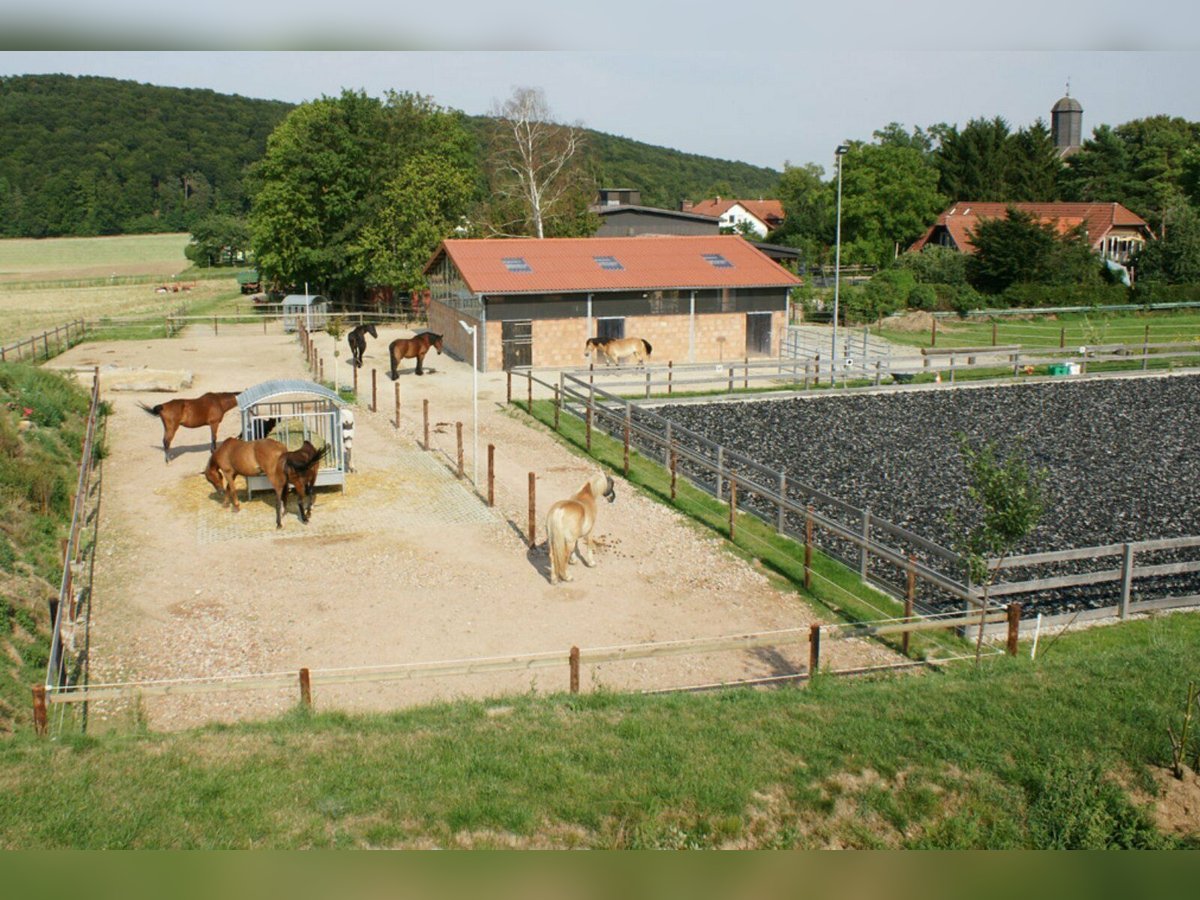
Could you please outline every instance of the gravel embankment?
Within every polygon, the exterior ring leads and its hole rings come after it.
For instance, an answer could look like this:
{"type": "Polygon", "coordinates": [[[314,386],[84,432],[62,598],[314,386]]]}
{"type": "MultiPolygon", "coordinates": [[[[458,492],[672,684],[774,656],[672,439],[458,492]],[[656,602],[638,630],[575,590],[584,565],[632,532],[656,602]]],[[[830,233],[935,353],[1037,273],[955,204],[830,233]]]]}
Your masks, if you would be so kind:
{"type": "MultiPolygon", "coordinates": [[[[966,475],[959,451],[959,435],[965,434],[975,447],[990,439],[1004,451],[1015,448],[1033,468],[1045,470],[1046,510],[1035,532],[1017,552],[1023,553],[1200,534],[1200,402],[1200,375],[1144,378],[1079,380],[1020,385],[866,395],[820,396],[790,400],[666,406],[655,410],[669,419],[843,501],[860,507],[950,548],[959,536],[948,516],[953,511],[959,523],[972,521],[966,475]]],[[[1113,602],[1111,585],[1093,590],[1060,591],[1040,598],[1047,612],[1113,602]]],[[[1138,583],[1142,594],[1200,592],[1200,577],[1182,576],[1138,583]]],[[[1192,551],[1139,556],[1138,564],[1195,557],[1192,551]]],[[[1119,567],[1119,558],[1108,557],[1098,567],[1119,567]]]]}

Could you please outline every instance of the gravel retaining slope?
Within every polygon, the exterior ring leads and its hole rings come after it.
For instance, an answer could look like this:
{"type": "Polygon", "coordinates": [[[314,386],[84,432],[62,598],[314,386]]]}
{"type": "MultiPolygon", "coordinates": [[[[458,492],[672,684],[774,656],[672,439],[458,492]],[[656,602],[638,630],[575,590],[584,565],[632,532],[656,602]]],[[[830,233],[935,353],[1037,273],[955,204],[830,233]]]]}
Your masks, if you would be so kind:
{"type": "MultiPolygon", "coordinates": [[[[974,446],[991,439],[1005,449],[1019,440],[1021,452],[1033,467],[1045,470],[1046,513],[1020,553],[1200,534],[1200,455],[1196,444],[1200,425],[1200,376],[1184,376],[1057,381],[1018,385],[863,395],[829,395],[778,401],[665,406],[655,410],[663,416],[855,506],[869,505],[874,513],[949,547],[956,539],[946,515],[953,510],[961,521],[970,521],[966,476],[958,447],[958,434],[966,434],[974,446]]],[[[1172,590],[1200,590],[1190,577],[1175,580],[1172,590]]]]}

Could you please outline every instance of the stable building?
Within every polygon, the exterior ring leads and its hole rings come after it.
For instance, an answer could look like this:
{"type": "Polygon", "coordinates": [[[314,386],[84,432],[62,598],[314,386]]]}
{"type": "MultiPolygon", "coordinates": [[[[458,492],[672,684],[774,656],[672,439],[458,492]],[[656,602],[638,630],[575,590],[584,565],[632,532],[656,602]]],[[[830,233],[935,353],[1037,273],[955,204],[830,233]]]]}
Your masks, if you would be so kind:
{"type": "Polygon", "coordinates": [[[453,239],[444,241],[424,270],[432,292],[428,317],[430,329],[443,335],[445,348],[462,359],[472,359],[472,337],[459,323],[479,330],[479,369],[489,372],[516,366],[565,367],[586,365],[585,345],[588,338],[642,337],[653,346],[653,363],[705,362],[778,355],[787,320],[790,290],[802,281],[738,236],[686,236],[535,239],[453,239]]]}

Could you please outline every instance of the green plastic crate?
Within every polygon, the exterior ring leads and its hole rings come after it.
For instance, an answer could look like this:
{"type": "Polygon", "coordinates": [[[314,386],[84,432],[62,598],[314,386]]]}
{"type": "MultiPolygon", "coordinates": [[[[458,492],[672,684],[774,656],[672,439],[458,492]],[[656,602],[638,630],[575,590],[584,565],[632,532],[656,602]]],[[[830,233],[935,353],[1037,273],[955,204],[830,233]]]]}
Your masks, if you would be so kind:
{"type": "Polygon", "coordinates": [[[1070,374],[1070,367],[1066,364],[1051,364],[1048,368],[1050,376],[1064,376],[1070,374]]]}

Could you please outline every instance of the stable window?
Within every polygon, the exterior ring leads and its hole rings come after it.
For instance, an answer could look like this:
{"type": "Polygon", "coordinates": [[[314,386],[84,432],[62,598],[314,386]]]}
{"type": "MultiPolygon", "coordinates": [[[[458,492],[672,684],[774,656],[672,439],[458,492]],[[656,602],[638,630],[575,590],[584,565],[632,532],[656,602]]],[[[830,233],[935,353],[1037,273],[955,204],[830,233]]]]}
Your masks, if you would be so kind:
{"type": "Polygon", "coordinates": [[[602,340],[624,339],[625,335],[625,317],[601,317],[596,319],[596,337],[602,340]]]}

